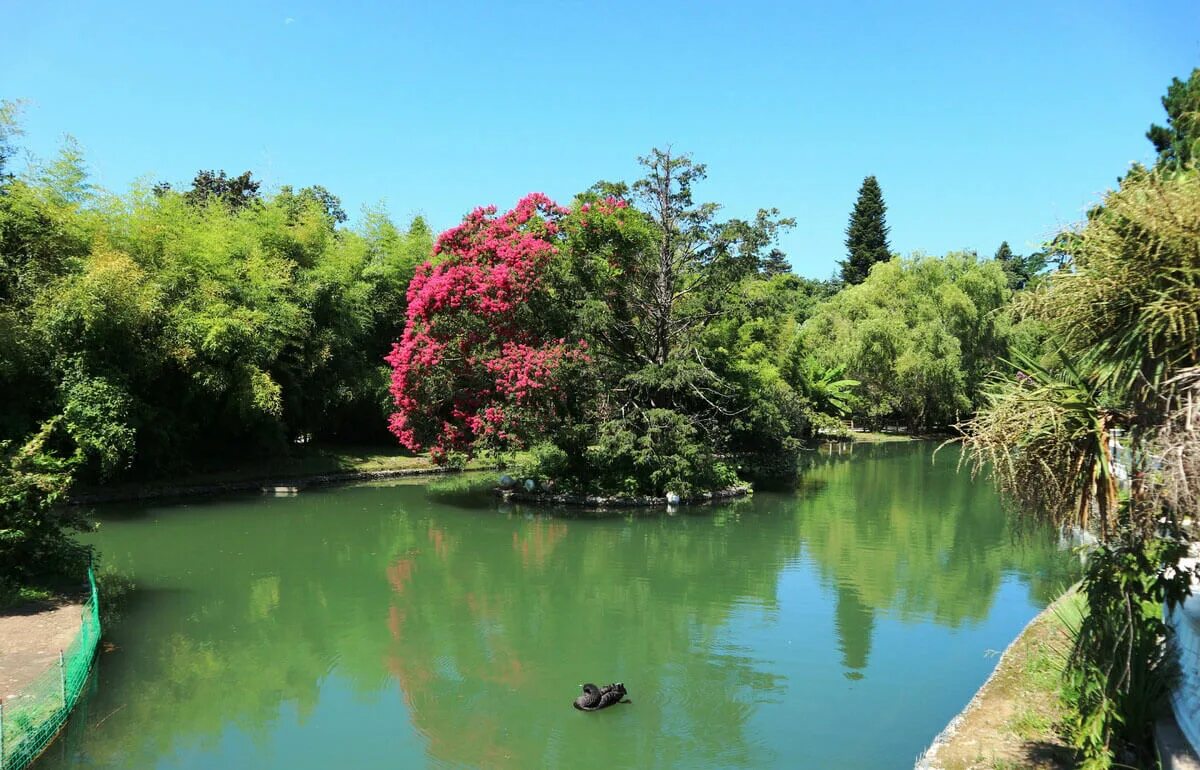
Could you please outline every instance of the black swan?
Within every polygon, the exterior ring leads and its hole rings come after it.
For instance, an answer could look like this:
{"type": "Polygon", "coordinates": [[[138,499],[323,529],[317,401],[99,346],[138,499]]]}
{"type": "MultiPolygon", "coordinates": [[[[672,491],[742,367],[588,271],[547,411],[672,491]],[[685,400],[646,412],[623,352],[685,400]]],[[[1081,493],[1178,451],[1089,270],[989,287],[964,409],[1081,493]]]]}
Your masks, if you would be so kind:
{"type": "Polygon", "coordinates": [[[590,682],[581,686],[584,694],[576,699],[573,704],[576,709],[586,711],[596,711],[621,702],[629,703],[630,701],[624,699],[627,693],[625,686],[621,683],[610,684],[599,688],[590,682]]]}

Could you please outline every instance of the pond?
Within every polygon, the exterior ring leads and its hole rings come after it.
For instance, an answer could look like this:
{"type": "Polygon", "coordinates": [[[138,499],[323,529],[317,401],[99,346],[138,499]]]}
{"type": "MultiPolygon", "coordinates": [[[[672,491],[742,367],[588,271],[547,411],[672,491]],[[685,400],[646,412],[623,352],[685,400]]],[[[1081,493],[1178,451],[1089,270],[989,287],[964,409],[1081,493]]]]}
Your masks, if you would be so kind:
{"type": "Polygon", "coordinates": [[[1004,647],[1071,578],[1072,558],[1049,532],[1014,529],[987,483],[956,472],[957,449],[916,442],[813,451],[797,490],[681,512],[599,517],[501,506],[471,477],[318,489],[290,497],[248,497],[169,505],[121,505],[98,510],[101,529],[91,537],[106,561],[133,575],[137,589],[121,617],[106,630],[115,648],[101,655],[92,694],[37,768],[280,768],[460,766],[903,768],[913,760],[986,678],[1004,647]],[[597,713],[578,713],[570,704],[587,682],[624,681],[632,702],[597,713]]]}

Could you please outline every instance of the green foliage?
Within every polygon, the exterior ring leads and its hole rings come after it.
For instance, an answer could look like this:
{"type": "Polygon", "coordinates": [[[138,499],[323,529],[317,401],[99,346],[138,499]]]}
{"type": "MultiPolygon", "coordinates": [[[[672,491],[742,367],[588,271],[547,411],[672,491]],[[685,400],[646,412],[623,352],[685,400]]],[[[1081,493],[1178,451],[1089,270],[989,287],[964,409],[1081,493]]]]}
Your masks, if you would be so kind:
{"type": "Polygon", "coordinates": [[[964,441],[977,473],[988,469],[1006,495],[1017,503],[1018,512],[1035,512],[1061,526],[1077,525],[1086,528],[1097,522],[1104,538],[1116,525],[1118,486],[1112,458],[1112,429],[1119,416],[1107,402],[1096,375],[1083,373],[1060,353],[1052,370],[1017,352],[1014,356],[1021,369],[1014,374],[994,374],[985,390],[985,407],[965,425],[964,441]],[[1092,522],[1093,506],[1099,515],[1092,522]]]}
{"type": "Polygon", "coordinates": [[[550,442],[541,442],[531,446],[515,469],[517,477],[521,479],[528,478],[557,480],[561,479],[568,484],[572,474],[572,465],[571,458],[565,450],[550,442]]]}
{"type": "Polygon", "coordinates": [[[811,431],[813,409],[785,375],[800,323],[828,289],[782,269],[787,260],[775,246],[780,231],[793,223],[772,209],[761,209],[753,220],[718,221],[716,204],[695,204],[692,188],[706,175],[703,164],[657,149],[641,160],[648,175],[632,185],[604,181],[577,197],[572,213],[564,220],[562,258],[549,265],[549,297],[568,300],[555,310],[542,310],[559,337],[587,339],[592,360],[583,384],[573,389],[570,413],[548,431],[550,439],[571,458],[570,468],[558,470],[557,482],[583,490],[661,495],[668,488],[685,495],[732,481],[731,471],[715,459],[717,454],[770,456],[779,452],[791,453],[811,431]]]}
{"type": "Polygon", "coordinates": [[[263,198],[248,174],[199,173],[191,190],[180,195],[164,185],[115,197],[90,186],[79,150],[69,143],[58,160],[0,185],[0,377],[0,440],[23,437],[56,414],[81,455],[80,474],[87,479],[151,475],[224,463],[262,450],[284,451],[298,436],[345,440],[383,439],[387,410],[387,379],[382,359],[403,323],[405,289],[417,264],[429,254],[433,236],[419,218],[407,231],[396,228],[382,211],[369,211],[357,230],[338,227],[345,216],[336,197],[318,185],[263,198]]]}
{"type": "Polygon", "coordinates": [[[43,165],[35,164],[32,170],[33,177],[52,201],[60,205],[78,205],[86,201],[94,189],[88,180],[88,173],[82,150],[77,141],[68,134],[64,140],[58,156],[53,162],[43,165]]]}
{"type": "Polygon", "coordinates": [[[339,198],[321,185],[314,185],[295,192],[290,185],[285,185],[280,188],[276,201],[289,212],[289,221],[294,221],[302,216],[310,209],[314,209],[325,216],[331,226],[346,222],[348,218],[339,198]]]}
{"type": "Polygon", "coordinates": [[[978,468],[989,464],[1011,499],[1067,524],[1087,527],[1096,510],[1102,546],[1091,556],[1084,588],[1088,608],[1078,630],[1068,671],[1073,715],[1069,726],[1089,768],[1145,765],[1153,760],[1151,729],[1156,711],[1172,683],[1173,662],[1162,610],[1185,597],[1192,574],[1177,566],[1187,549],[1176,520],[1191,509],[1178,503],[1194,500],[1193,461],[1200,453],[1200,436],[1191,427],[1200,344],[1200,172],[1186,162],[1193,148],[1197,71],[1187,85],[1175,80],[1164,100],[1172,127],[1153,127],[1150,136],[1160,151],[1160,163],[1152,171],[1136,166],[1089,216],[1084,227],[1058,235],[1050,247],[1063,267],[1019,299],[1017,313],[1033,322],[1031,338],[1041,337],[1052,354],[1034,358],[1027,338],[1016,377],[997,380],[984,409],[962,427],[978,468]],[[1129,481],[1127,497],[1118,501],[1113,449],[1118,428],[1129,481]]]}
{"type": "Polygon", "coordinates": [[[56,418],[45,423],[37,433],[18,446],[8,441],[0,442],[0,593],[11,593],[18,588],[61,574],[79,574],[86,565],[88,550],[69,539],[69,533],[87,529],[86,517],[77,509],[61,506],[72,483],[72,472],[78,456],[61,454],[54,445],[61,442],[61,420],[56,418]]]}
{"type": "MultiPolygon", "coordinates": [[[[260,182],[253,180],[251,172],[247,171],[236,177],[227,177],[225,170],[218,172],[202,169],[195,177],[191,188],[183,194],[183,199],[193,206],[204,206],[214,203],[222,205],[234,210],[249,206],[261,200],[259,194],[260,182]]],[[[156,192],[163,193],[169,189],[169,185],[161,184],[155,188],[156,192]]]]}
{"type": "Polygon", "coordinates": [[[1006,241],[1003,241],[997,251],[994,258],[1001,267],[1008,278],[1008,287],[1014,291],[1018,291],[1029,287],[1035,279],[1048,266],[1045,253],[1037,252],[1024,256],[1014,254],[1006,241]]]}
{"type": "Polygon", "coordinates": [[[518,470],[519,475],[551,482],[557,491],[591,494],[660,497],[671,491],[686,498],[704,491],[727,488],[738,483],[737,473],[713,455],[711,448],[688,415],[671,410],[654,408],[600,422],[587,432],[596,443],[570,452],[550,442],[534,445],[518,470]]]}
{"type": "Polygon", "coordinates": [[[982,382],[993,367],[995,359],[1007,350],[1008,321],[1000,312],[1010,295],[1004,273],[994,261],[981,261],[972,253],[952,253],[943,258],[921,256],[879,264],[862,284],[850,286],[819,306],[801,329],[801,340],[814,361],[808,365],[809,379],[819,383],[813,369],[838,373],[831,376],[859,382],[854,398],[840,398],[842,407],[849,406],[855,418],[877,426],[889,420],[902,420],[911,430],[926,430],[950,425],[976,408],[982,382]]]}
{"type": "Polygon", "coordinates": [[[1194,159],[1200,157],[1200,67],[1193,70],[1187,81],[1173,78],[1166,95],[1162,97],[1162,103],[1167,115],[1167,126],[1152,125],[1146,135],[1159,153],[1158,164],[1168,168],[1182,168],[1194,159]]]}
{"type": "Polygon", "coordinates": [[[803,394],[818,413],[839,417],[849,415],[851,411],[850,403],[853,396],[853,389],[862,384],[857,380],[842,377],[844,366],[839,365],[829,369],[823,369],[811,355],[806,355],[798,360],[792,375],[792,381],[797,382],[803,394]]]}
{"type": "Polygon", "coordinates": [[[1170,630],[1163,620],[1163,607],[1175,605],[1187,596],[1192,573],[1173,567],[1187,552],[1186,543],[1174,537],[1145,540],[1137,537],[1104,545],[1091,553],[1081,589],[1088,607],[1074,634],[1075,639],[1067,667],[1065,696],[1072,710],[1067,726],[1075,746],[1081,750],[1084,770],[1106,770],[1116,762],[1123,766],[1149,767],[1156,761],[1153,745],[1153,728],[1177,675],[1177,665],[1169,639],[1170,630]]]}
{"type": "Polygon", "coordinates": [[[101,477],[108,477],[128,464],[135,452],[136,430],[129,425],[132,400],[121,388],[102,378],[69,373],[62,382],[63,428],[73,441],[81,456],[96,462],[101,477]]]}
{"type": "Polygon", "coordinates": [[[791,273],[791,268],[786,256],[776,245],[780,232],[795,226],[795,218],[781,218],[779,209],[759,209],[753,222],[737,219],[732,219],[722,224],[714,244],[715,248],[728,263],[735,275],[760,274],[767,278],[791,273]]]}
{"type": "Polygon", "coordinates": [[[687,415],[667,409],[653,408],[637,412],[629,417],[610,420],[599,425],[599,442],[588,450],[586,475],[579,479],[581,488],[608,491],[616,490],[629,495],[664,495],[670,491],[685,497],[700,491],[723,488],[736,481],[736,476],[714,458],[711,450],[687,415]]]}
{"type": "Polygon", "coordinates": [[[731,414],[720,423],[725,450],[740,456],[754,475],[778,457],[786,458],[779,468],[792,468],[795,451],[819,430],[835,432],[839,425],[836,397],[848,395],[852,380],[839,383],[827,392],[821,387],[837,380],[822,379],[828,372],[813,365],[800,340],[800,327],[829,292],[826,285],[785,274],[746,277],[723,297],[727,315],[706,325],[702,339],[702,355],[715,372],[719,372],[731,395],[731,414]]]}
{"type": "Polygon", "coordinates": [[[736,483],[737,473],[717,456],[728,457],[751,476],[768,467],[795,479],[797,449],[819,429],[837,430],[836,416],[855,382],[798,364],[806,354],[799,337],[801,324],[831,292],[831,286],[793,276],[776,244],[780,231],[794,223],[773,209],[760,209],[753,220],[718,220],[716,204],[696,204],[692,195],[706,168],[692,159],[656,149],[641,161],[648,175],[634,184],[603,182],[577,197],[573,211],[564,219],[562,257],[548,266],[549,308],[540,310],[557,336],[588,341],[591,361],[570,394],[571,405],[563,419],[547,429],[548,447],[536,448],[530,472],[576,491],[659,496],[670,490],[684,496],[736,483]]]}
{"type": "Polygon", "coordinates": [[[892,257],[887,239],[889,228],[886,224],[886,208],[879,185],[874,176],[868,176],[863,180],[846,232],[847,259],[841,262],[841,280],[848,285],[861,284],[868,276],[874,264],[888,261],[892,257]]]}
{"type": "Polygon", "coordinates": [[[1200,345],[1200,321],[1195,312],[1200,302],[1200,173],[1195,170],[1133,174],[1125,178],[1118,190],[1107,195],[1103,205],[1080,232],[1065,240],[1064,249],[1072,269],[1057,272],[1043,289],[1028,299],[1029,311],[1045,320],[1054,336],[1103,375],[1107,383],[1157,415],[1159,411],[1147,405],[1158,397],[1154,392],[1170,373],[1195,363],[1200,345]]]}
{"type": "MultiPolygon", "coordinates": [[[[1200,177],[1193,171],[1128,175],[1081,230],[1059,240],[1072,269],[1059,271],[1017,302],[1017,310],[1028,319],[1018,326],[1031,336],[1013,356],[1022,372],[995,377],[988,391],[986,409],[965,425],[968,444],[979,461],[988,463],[1004,488],[1024,507],[1063,522],[1086,526],[1095,500],[1102,531],[1116,531],[1116,483],[1110,466],[1112,429],[1124,429],[1128,447],[1149,449],[1167,414],[1181,398],[1175,376],[1197,364],[1200,336],[1194,310],[1200,303],[1200,177]]],[[[1145,500],[1128,509],[1120,527],[1149,533],[1158,525],[1154,507],[1145,500]]],[[[1138,485],[1133,494],[1145,496],[1150,491],[1138,485]]],[[[1137,452],[1134,461],[1145,464],[1143,453],[1137,452]]]]}

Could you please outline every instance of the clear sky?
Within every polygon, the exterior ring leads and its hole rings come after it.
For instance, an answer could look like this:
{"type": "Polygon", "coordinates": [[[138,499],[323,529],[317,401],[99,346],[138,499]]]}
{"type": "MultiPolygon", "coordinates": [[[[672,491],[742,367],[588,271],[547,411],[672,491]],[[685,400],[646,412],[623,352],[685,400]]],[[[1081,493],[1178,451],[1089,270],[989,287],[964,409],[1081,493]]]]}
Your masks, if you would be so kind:
{"type": "Polygon", "coordinates": [[[26,98],[24,146],[40,157],[52,155],[65,132],[83,144],[96,183],[120,192],[139,176],[185,184],[200,167],[252,172],[269,186],[322,184],[342,198],[349,213],[381,200],[400,221],[420,212],[441,230],[478,204],[510,205],[528,191],[542,191],[563,202],[598,179],[636,179],[636,156],[668,143],[710,167],[698,198],[723,203],[729,216],[752,216],[757,207],[776,207],[799,222],[782,242],[799,274],[828,278],[844,254],[844,227],[863,176],[875,174],[885,194],[893,251],[937,253],[968,247],[990,255],[1004,238],[1021,254],[1079,217],[1132,161],[1153,157],[1144,130],[1164,117],[1159,100],[1171,79],[1200,65],[1200,0],[1132,2],[733,2],[378,2],[47,2],[7,2],[0,17],[0,98],[26,98]]]}

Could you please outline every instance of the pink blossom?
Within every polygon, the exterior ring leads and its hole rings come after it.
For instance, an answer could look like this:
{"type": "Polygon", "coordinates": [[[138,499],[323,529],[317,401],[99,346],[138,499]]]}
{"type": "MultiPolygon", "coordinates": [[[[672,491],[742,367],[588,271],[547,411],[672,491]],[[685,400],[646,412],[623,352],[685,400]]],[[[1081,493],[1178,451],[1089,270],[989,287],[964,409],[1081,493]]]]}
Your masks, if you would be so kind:
{"type": "Polygon", "coordinates": [[[525,327],[519,312],[540,288],[545,266],[560,252],[554,242],[560,233],[559,220],[570,212],[538,192],[522,198],[512,210],[498,216],[494,206],[476,208],[458,225],[440,234],[433,250],[439,261],[420,265],[407,290],[406,324],[400,340],[385,359],[392,368],[390,391],[396,408],[388,427],[402,445],[414,450],[431,441],[430,455],[439,462],[452,450],[469,452],[480,439],[516,444],[524,431],[551,418],[563,398],[558,376],[564,364],[589,362],[585,340],[570,346],[562,340],[541,340],[525,327]]]}

